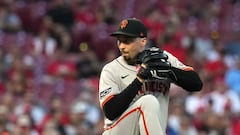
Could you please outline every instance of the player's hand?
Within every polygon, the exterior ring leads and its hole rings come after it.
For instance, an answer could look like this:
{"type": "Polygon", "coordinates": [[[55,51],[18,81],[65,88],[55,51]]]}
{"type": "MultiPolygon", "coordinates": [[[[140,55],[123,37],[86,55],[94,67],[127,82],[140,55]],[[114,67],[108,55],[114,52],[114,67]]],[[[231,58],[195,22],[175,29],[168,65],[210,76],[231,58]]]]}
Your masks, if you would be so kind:
{"type": "Polygon", "coordinates": [[[138,69],[137,77],[139,77],[141,79],[145,80],[149,78],[151,78],[151,74],[150,69],[149,67],[143,64],[141,64],[139,71],[138,69]]]}
{"type": "Polygon", "coordinates": [[[148,71],[150,71],[151,75],[148,75],[148,78],[163,79],[169,78],[170,79],[173,81],[175,81],[177,80],[176,76],[172,70],[171,69],[171,65],[169,61],[168,63],[168,57],[166,54],[165,55],[161,49],[154,47],[147,49],[142,52],[138,55],[138,60],[137,62],[146,66],[148,71]]]}

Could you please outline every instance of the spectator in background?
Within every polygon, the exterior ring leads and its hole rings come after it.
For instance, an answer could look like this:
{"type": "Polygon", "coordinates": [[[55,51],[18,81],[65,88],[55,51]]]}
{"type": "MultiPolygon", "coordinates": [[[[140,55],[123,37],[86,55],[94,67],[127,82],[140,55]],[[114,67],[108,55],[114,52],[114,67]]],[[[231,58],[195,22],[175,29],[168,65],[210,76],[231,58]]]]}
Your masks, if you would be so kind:
{"type": "Polygon", "coordinates": [[[183,117],[185,114],[184,108],[182,108],[183,102],[181,99],[175,99],[171,102],[170,107],[168,121],[168,127],[172,129],[178,133],[180,133],[180,129],[181,117],[183,117]]]}
{"type": "Polygon", "coordinates": [[[231,91],[233,91],[237,93],[238,93],[238,94],[240,98],[240,58],[239,56],[236,60],[236,63],[234,67],[232,67],[226,71],[225,78],[225,80],[227,84],[231,91]]]}
{"type": "Polygon", "coordinates": [[[200,5],[202,4],[201,1],[195,1],[197,2],[192,1],[188,1],[190,2],[186,3],[185,7],[186,9],[186,13],[187,11],[188,16],[193,17],[200,19],[202,19],[204,16],[204,11],[205,11],[203,6],[200,5]]]}
{"type": "Polygon", "coordinates": [[[228,68],[226,63],[225,60],[226,55],[226,51],[224,47],[224,43],[219,39],[214,39],[212,40],[213,44],[213,48],[214,47],[212,50],[208,51],[208,54],[206,56],[206,61],[204,65],[205,70],[207,71],[210,77],[214,80],[218,78],[223,78],[225,73],[227,69],[228,68]]]}
{"type": "Polygon", "coordinates": [[[145,16],[147,16],[143,18],[143,23],[145,24],[149,31],[149,38],[150,46],[155,46],[157,45],[157,41],[159,37],[163,36],[165,29],[165,23],[167,23],[163,20],[166,20],[165,16],[161,13],[160,9],[156,7],[151,7],[145,11],[145,16]]]}
{"type": "Polygon", "coordinates": [[[186,27],[184,24],[185,35],[182,38],[182,44],[184,47],[185,48],[193,49],[193,59],[194,57],[195,61],[198,61],[200,65],[204,63],[205,62],[205,58],[208,54],[209,51],[213,49],[213,46],[211,40],[207,38],[202,38],[204,37],[199,36],[198,21],[196,18],[192,17],[190,17],[187,21],[186,27]]]}
{"type": "Polygon", "coordinates": [[[102,24],[100,23],[111,25],[116,23],[117,17],[117,13],[114,5],[113,4],[114,1],[108,0],[100,0],[99,6],[96,12],[97,15],[96,16],[98,23],[98,24],[102,24]]]}
{"type": "Polygon", "coordinates": [[[47,10],[46,15],[44,18],[45,27],[46,25],[47,27],[47,28],[53,29],[54,32],[57,26],[58,28],[59,26],[59,25],[65,29],[69,31],[71,31],[71,29],[74,23],[74,13],[69,3],[68,3],[63,0],[52,0],[51,3],[51,7],[47,10]]]}
{"type": "Polygon", "coordinates": [[[208,134],[209,135],[230,135],[231,133],[230,128],[231,130],[231,120],[229,116],[229,115],[222,114],[222,115],[217,114],[212,112],[208,113],[206,113],[205,116],[204,122],[202,126],[205,127],[208,134]]]}
{"type": "Polygon", "coordinates": [[[171,127],[168,126],[167,129],[167,135],[179,135],[177,131],[176,131],[171,127]]]}
{"type": "Polygon", "coordinates": [[[57,130],[55,131],[58,132],[62,135],[67,135],[65,130],[64,127],[68,122],[68,119],[65,106],[63,106],[64,102],[61,97],[62,96],[56,95],[52,95],[52,98],[51,96],[47,112],[39,126],[38,129],[41,132],[46,132],[44,131],[48,129],[49,128],[45,126],[49,126],[48,125],[50,121],[50,125],[54,125],[54,126],[53,130],[57,130]],[[45,129],[46,127],[47,129],[45,129]]]}
{"type": "Polygon", "coordinates": [[[10,123],[10,115],[9,114],[10,112],[9,108],[6,108],[8,107],[3,104],[0,104],[0,133],[1,135],[5,132],[9,132],[9,128],[8,130],[10,123]]]}
{"type": "Polygon", "coordinates": [[[34,55],[32,56],[41,57],[49,57],[53,56],[56,51],[57,47],[57,41],[52,37],[51,36],[49,32],[45,29],[41,29],[33,39],[31,45],[32,46],[30,52],[28,52],[34,55]]]}
{"type": "Polygon", "coordinates": [[[94,134],[99,135],[101,135],[104,131],[104,127],[103,129],[104,125],[104,118],[102,117],[104,117],[102,112],[101,111],[101,116],[99,122],[95,125],[94,134]]]}
{"type": "Polygon", "coordinates": [[[205,131],[206,131],[208,135],[217,135],[221,133],[218,133],[218,128],[220,124],[218,123],[220,123],[219,118],[220,118],[219,115],[216,114],[212,112],[210,113],[204,113],[204,117],[202,118],[202,122],[199,128],[201,129],[202,128],[206,128],[205,131]]]}
{"type": "Polygon", "coordinates": [[[77,62],[76,65],[78,73],[78,77],[81,78],[90,78],[95,77],[99,74],[99,70],[100,64],[98,58],[94,52],[90,50],[89,50],[82,52],[81,57],[77,62]]]}
{"type": "Polygon", "coordinates": [[[191,124],[191,117],[190,117],[186,115],[185,115],[181,117],[180,120],[179,135],[198,135],[196,128],[191,124]]]}
{"type": "Polygon", "coordinates": [[[25,77],[29,79],[33,77],[32,75],[34,68],[34,62],[31,56],[22,51],[25,51],[23,50],[19,47],[17,43],[10,43],[6,45],[9,47],[5,53],[4,61],[6,62],[6,69],[7,77],[10,77],[12,73],[19,71],[24,73],[25,77]]]}
{"type": "Polygon", "coordinates": [[[41,135],[62,135],[58,129],[57,124],[53,121],[47,121],[49,122],[45,122],[47,123],[45,124],[41,133],[41,135]]]}
{"type": "Polygon", "coordinates": [[[159,45],[158,46],[164,50],[165,50],[171,53],[177,57],[181,62],[185,62],[186,56],[186,49],[182,46],[181,42],[182,38],[182,35],[179,33],[175,33],[175,31],[173,27],[174,24],[168,24],[166,27],[166,32],[164,36],[163,37],[163,43],[159,45]]]}
{"type": "Polygon", "coordinates": [[[65,32],[70,35],[73,29],[74,23],[74,12],[69,2],[68,2],[64,0],[52,0],[49,5],[50,5],[50,8],[46,11],[46,15],[43,18],[42,30],[43,29],[47,29],[47,30],[50,34],[50,36],[54,38],[57,42],[57,48],[63,47],[62,46],[63,42],[61,38],[62,38],[63,34],[65,34],[65,32]]]}
{"type": "Polygon", "coordinates": [[[14,94],[16,96],[14,97],[18,97],[21,98],[25,93],[26,91],[27,93],[27,87],[28,89],[27,82],[26,77],[25,77],[23,72],[19,71],[15,71],[17,72],[13,72],[10,77],[8,81],[7,82],[6,86],[6,90],[14,94]]]}
{"type": "Polygon", "coordinates": [[[14,112],[16,116],[20,116],[24,114],[28,114],[32,119],[34,124],[34,126],[38,127],[43,120],[44,115],[45,117],[46,111],[43,105],[41,103],[40,105],[40,100],[35,96],[33,92],[29,91],[25,93],[23,99],[16,104],[14,111],[14,112]]]}
{"type": "Polygon", "coordinates": [[[9,49],[10,50],[6,53],[5,60],[7,64],[6,75],[6,91],[12,92],[17,95],[21,97],[31,86],[32,88],[32,83],[34,67],[32,59],[22,52],[21,48],[14,43],[8,45],[9,49]]]}
{"type": "Polygon", "coordinates": [[[31,117],[25,114],[21,115],[17,118],[17,121],[15,126],[13,130],[11,131],[13,131],[12,135],[39,135],[35,128],[34,128],[31,117]]]}
{"type": "Polygon", "coordinates": [[[87,120],[87,118],[86,116],[88,112],[89,107],[87,103],[83,101],[77,100],[78,101],[74,101],[70,109],[69,119],[69,123],[65,126],[66,132],[69,135],[77,135],[82,134],[86,135],[93,131],[93,126],[91,122],[87,120]]]}
{"type": "Polygon", "coordinates": [[[212,49],[208,50],[208,55],[205,56],[207,60],[208,61],[212,62],[213,61],[217,61],[221,59],[221,55],[223,54],[223,56],[226,51],[225,49],[225,45],[223,41],[220,40],[222,39],[212,39],[212,43],[213,47],[212,49]]]}
{"type": "Polygon", "coordinates": [[[99,106],[96,105],[97,101],[96,101],[98,97],[98,95],[96,93],[97,90],[94,89],[94,87],[88,84],[86,84],[90,86],[86,86],[86,85],[85,83],[84,89],[80,92],[79,96],[79,100],[80,99],[84,102],[85,102],[88,108],[86,114],[86,118],[92,125],[96,125],[99,122],[100,118],[100,111],[101,113],[99,106]]]}
{"type": "Polygon", "coordinates": [[[57,48],[62,50],[64,52],[68,54],[79,51],[76,49],[75,51],[73,39],[70,33],[66,31],[61,31],[63,32],[59,33],[59,37],[57,38],[58,44],[57,48]]]}
{"type": "Polygon", "coordinates": [[[14,12],[14,8],[13,3],[9,2],[10,3],[5,2],[4,4],[0,4],[0,30],[2,30],[6,32],[12,33],[19,32],[17,31],[21,30],[21,21],[18,15],[14,12]]]}
{"type": "Polygon", "coordinates": [[[240,113],[240,99],[236,92],[229,90],[229,89],[224,81],[224,79],[222,78],[218,78],[220,79],[216,79],[213,83],[214,87],[213,91],[209,96],[210,99],[212,100],[213,104],[212,108],[215,113],[220,114],[224,114],[229,111],[230,113],[231,111],[232,115],[239,115],[240,113]]]}
{"type": "Polygon", "coordinates": [[[5,68],[4,55],[5,57],[3,49],[1,47],[0,49],[0,80],[3,80],[5,72],[5,68]]]}
{"type": "Polygon", "coordinates": [[[6,107],[9,111],[8,115],[9,115],[10,118],[13,114],[14,112],[15,103],[14,96],[13,94],[9,92],[5,92],[2,96],[1,94],[1,103],[3,106],[7,106],[6,107]]]}
{"type": "MultiPolygon", "coordinates": [[[[226,42],[226,46],[225,46],[226,48],[229,53],[235,55],[239,55],[240,45],[240,39],[239,37],[240,33],[240,29],[239,24],[237,28],[233,26],[231,27],[233,27],[233,31],[231,31],[230,35],[231,39],[226,42]]],[[[237,13],[235,13],[235,15],[237,18],[240,12],[237,10],[236,9],[237,13]]],[[[238,9],[239,9],[239,6],[234,7],[238,9]]],[[[233,23],[237,23],[233,21],[232,23],[235,24],[233,23]]],[[[238,21],[237,21],[238,23],[240,22],[238,21]]]]}
{"type": "MultiPolygon", "coordinates": [[[[95,12],[96,12],[96,16],[97,22],[93,25],[91,25],[91,33],[89,33],[91,37],[91,40],[88,42],[91,44],[88,44],[90,49],[94,52],[100,61],[104,61],[107,56],[107,51],[111,50],[115,52],[113,53],[118,53],[118,51],[117,46],[112,46],[112,43],[116,40],[112,39],[109,39],[109,34],[112,30],[113,29],[117,19],[117,14],[116,9],[114,3],[116,2],[109,0],[99,0],[99,4],[98,7],[95,12]]],[[[86,32],[85,32],[80,36],[81,38],[83,34],[84,36],[86,32]]]]}
{"type": "Polygon", "coordinates": [[[73,15],[74,23],[73,34],[74,44],[74,48],[77,52],[81,51],[81,49],[82,45],[88,48],[91,48],[92,50],[91,44],[90,44],[93,38],[92,39],[94,33],[92,33],[93,29],[95,28],[98,23],[97,22],[97,17],[96,17],[94,5],[88,0],[76,0],[72,3],[73,5],[73,15]]]}
{"type": "Polygon", "coordinates": [[[74,17],[74,22],[77,23],[75,24],[84,28],[86,28],[90,26],[95,25],[97,23],[96,14],[95,16],[95,11],[92,9],[93,5],[91,5],[91,3],[87,0],[76,0],[76,2],[74,6],[75,6],[74,17]]]}
{"type": "Polygon", "coordinates": [[[186,97],[185,105],[185,109],[187,113],[191,116],[193,116],[199,111],[208,111],[209,107],[210,103],[209,105],[209,101],[206,96],[207,95],[203,92],[204,90],[204,88],[202,92],[193,93],[193,94],[186,97]]]}
{"type": "Polygon", "coordinates": [[[4,52],[2,48],[0,48],[0,95],[4,94],[5,90],[5,83],[4,83],[6,76],[6,64],[4,58],[5,54],[4,56],[4,52]]]}
{"type": "Polygon", "coordinates": [[[67,53],[62,50],[58,49],[54,55],[53,59],[51,60],[47,66],[47,71],[48,75],[54,79],[59,79],[57,78],[64,79],[66,81],[72,81],[76,80],[77,76],[77,70],[76,65],[74,61],[70,61],[67,56],[66,54],[67,53]]]}

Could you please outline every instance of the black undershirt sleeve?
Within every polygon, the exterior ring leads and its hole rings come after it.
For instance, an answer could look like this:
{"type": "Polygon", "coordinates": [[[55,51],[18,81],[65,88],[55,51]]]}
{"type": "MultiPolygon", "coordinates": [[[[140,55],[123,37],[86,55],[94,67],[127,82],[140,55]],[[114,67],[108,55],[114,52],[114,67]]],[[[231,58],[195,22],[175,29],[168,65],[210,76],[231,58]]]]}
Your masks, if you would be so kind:
{"type": "Polygon", "coordinates": [[[142,84],[137,78],[129,85],[129,86],[120,93],[116,95],[111,99],[103,106],[103,110],[105,114],[105,115],[109,120],[113,120],[119,116],[127,109],[129,105],[132,101],[133,99],[141,88],[142,84]]]}
{"type": "Polygon", "coordinates": [[[186,71],[173,67],[171,67],[172,71],[175,73],[177,80],[175,83],[179,86],[186,90],[186,91],[193,92],[200,91],[202,89],[202,85],[203,85],[201,80],[199,76],[196,72],[192,70],[193,71],[186,71]]]}

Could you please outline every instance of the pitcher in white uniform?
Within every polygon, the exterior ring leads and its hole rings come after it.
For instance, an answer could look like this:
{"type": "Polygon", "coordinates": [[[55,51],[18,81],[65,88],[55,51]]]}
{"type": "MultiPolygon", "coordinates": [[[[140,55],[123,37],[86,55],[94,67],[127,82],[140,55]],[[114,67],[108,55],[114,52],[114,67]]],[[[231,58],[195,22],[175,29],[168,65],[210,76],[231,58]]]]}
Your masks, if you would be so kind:
{"type": "MultiPolygon", "coordinates": [[[[121,21],[118,30],[110,35],[117,38],[117,44],[121,54],[120,56],[104,66],[100,75],[99,94],[100,105],[104,113],[105,117],[104,130],[103,135],[166,135],[169,99],[169,90],[160,90],[162,87],[155,87],[159,91],[153,92],[149,92],[144,89],[151,89],[146,84],[148,76],[152,76],[152,74],[145,70],[147,69],[143,62],[142,66],[137,63],[137,56],[146,49],[147,40],[147,29],[141,21],[135,18],[129,18],[121,21]],[[144,71],[143,74],[139,71],[144,71]]],[[[174,74],[173,81],[172,82],[186,90],[192,92],[201,90],[202,86],[202,82],[197,74],[192,67],[185,65],[174,56],[163,50],[163,54],[167,56],[167,62],[171,65],[170,69],[174,74]]]]}

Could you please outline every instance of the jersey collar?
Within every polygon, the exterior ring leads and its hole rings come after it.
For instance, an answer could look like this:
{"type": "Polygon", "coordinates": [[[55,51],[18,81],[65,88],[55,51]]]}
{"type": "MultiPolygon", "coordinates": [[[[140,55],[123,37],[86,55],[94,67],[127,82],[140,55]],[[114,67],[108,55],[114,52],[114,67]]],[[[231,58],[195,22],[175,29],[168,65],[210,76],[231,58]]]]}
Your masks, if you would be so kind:
{"type": "Polygon", "coordinates": [[[124,66],[124,67],[134,71],[136,71],[136,66],[130,65],[129,66],[125,60],[124,60],[123,56],[119,56],[117,59],[122,66],[124,66]]]}

